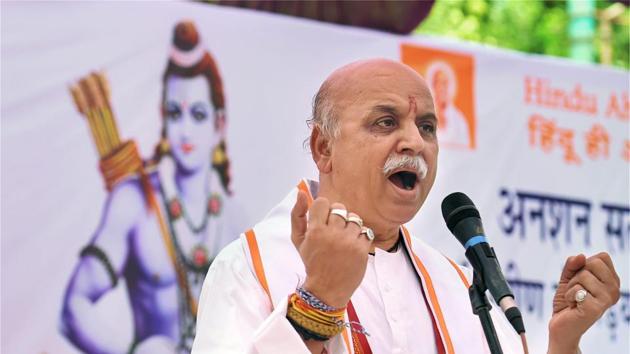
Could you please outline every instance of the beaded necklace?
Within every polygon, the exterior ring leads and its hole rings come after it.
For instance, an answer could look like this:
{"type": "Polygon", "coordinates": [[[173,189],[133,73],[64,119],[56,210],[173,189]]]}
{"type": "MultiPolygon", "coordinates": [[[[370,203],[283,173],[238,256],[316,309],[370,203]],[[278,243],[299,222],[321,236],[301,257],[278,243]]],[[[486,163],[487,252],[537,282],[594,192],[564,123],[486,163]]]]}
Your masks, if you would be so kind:
{"type": "Polygon", "coordinates": [[[210,260],[207,247],[205,245],[208,235],[206,228],[211,217],[219,217],[222,207],[222,201],[221,196],[217,193],[211,193],[208,197],[206,203],[206,212],[199,226],[195,226],[185,208],[178,197],[169,198],[168,206],[169,222],[172,226],[174,244],[184,263],[188,268],[196,272],[206,272],[209,266],[210,260]],[[194,247],[188,256],[182,250],[177,238],[177,234],[175,224],[182,219],[183,219],[187,227],[193,234],[197,235],[201,234],[199,241],[194,247]]]}
{"type": "MultiPolygon", "coordinates": [[[[194,225],[179,198],[174,181],[174,166],[171,161],[165,159],[160,164],[158,171],[160,179],[159,187],[168,222],[172,245],[175,250],[177,265],[185,270],[189,289],[194,294],[198,294],[207,271],[213,259],[210,255],[211,252],[217,253],[220,226],[218,220],[223,208],[223,200],[220,193],[209,193],[206,203],[206,212],[199,226],[194,225]],[[188,241],[194,240],[194,245],[188,254],[184,251],[178,235],[188,235],[188,241]],[[212,244],[208,245],[208,237],[212,238],[212,244]]],[[[178,298],[180,313],[180,340],[179,347],[189,353],[195,335],[196,321],[195,315],[189,311],[190,305],[179,289],[178,298]]],[[[209,191],[217,191],[221,190],[216,177],[210,172],[207,186],[209,191]]]]}

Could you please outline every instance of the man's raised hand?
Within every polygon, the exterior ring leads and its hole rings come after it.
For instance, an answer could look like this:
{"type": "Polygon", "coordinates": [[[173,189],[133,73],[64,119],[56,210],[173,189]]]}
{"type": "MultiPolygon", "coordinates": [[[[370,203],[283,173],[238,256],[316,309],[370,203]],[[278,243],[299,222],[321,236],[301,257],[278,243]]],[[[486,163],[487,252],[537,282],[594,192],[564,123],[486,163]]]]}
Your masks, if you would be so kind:
{"type": "MultiPolygon", "coordinates": [[[[296,203],[291,214],[292,233],[291,238],[302,259],[306,270],[305,289],[330,306],[341,308],[345,307],[356,288],[360,285],[366,270],[371,241],[361,233],[361,228],[357,223],[347,222],[345,218],[339,215],[331,213],[333,209],[340,211],[346,209],[342,203],[331,203],[325,198],[317,198],[308,210],[307,194],[299,190],[296,203]]],[[[347,216],[359,217],[350,211],[347,216]]]]}
{"type": "Polygon", "coordinates": [[[572,256],[568,258],[564,267],[553,302],[553,314],[549,324],[549,353],[576,353],[578,344],[581,337],[603,314],[610,307],[617,302],[620,296],[620,281],[610,257],[607,253],[603,252],[588,258],[583,255],[572,256]],[[586,296],[581,302],[577,302],[576,293],[586,290],[586,296]]]}

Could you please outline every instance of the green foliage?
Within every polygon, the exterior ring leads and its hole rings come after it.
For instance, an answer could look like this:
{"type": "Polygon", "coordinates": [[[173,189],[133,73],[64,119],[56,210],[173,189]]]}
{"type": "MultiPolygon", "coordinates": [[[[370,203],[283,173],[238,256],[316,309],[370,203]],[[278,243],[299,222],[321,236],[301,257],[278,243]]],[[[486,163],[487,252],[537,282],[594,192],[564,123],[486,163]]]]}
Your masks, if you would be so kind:
{"type": "MultiPolygon", "coordinates": [[[[564,57],[568,57],[571,43],[568,33],[568,27],[570,19],[565,1],[557,0],[437,0],[428,18],[416,29],[415,33],[452,37],[525,52],[564,57]]],[[[629,24],[630,12],[626,7],[624,14],[613,26],[613,65],[625,68],[629,68],[630,34],[629,24]]],[[[594,43],[595,59],[599,61],[599,26],[596,31],[594,43]]],[[[596,3],[597,10],[606,8],[615,2],[605,0],[601,0],[596,3]]]]}
{"type": "Polygon", "coordinates": [[[625,20],[625,24],[617,24],[613,25],[613,51],[613,65],[621,67],[629,68],[630,66],[630,9],[626,8],[622,16],[625,20]]]}

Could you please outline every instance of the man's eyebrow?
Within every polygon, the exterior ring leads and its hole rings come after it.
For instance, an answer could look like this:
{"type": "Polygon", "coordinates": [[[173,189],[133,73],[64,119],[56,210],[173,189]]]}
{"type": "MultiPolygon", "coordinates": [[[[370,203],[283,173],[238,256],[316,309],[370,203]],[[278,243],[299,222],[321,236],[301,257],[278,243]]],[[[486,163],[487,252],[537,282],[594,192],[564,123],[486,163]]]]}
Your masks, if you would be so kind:
{"type": "Polygon", "coordinates": [[[395,107],[390,105],[381,104],[373,107],[371,110],[372,113],[384,113],[396,116],[398,116],[399,112],[398,111],[395,107]]]}
{"type": "Polygon", "coordinates": [[[429,112],[418,116],[416,119],[417,120],[428,120],[437,121],[437,118],[435,114],[431,112],[429,112]]]}

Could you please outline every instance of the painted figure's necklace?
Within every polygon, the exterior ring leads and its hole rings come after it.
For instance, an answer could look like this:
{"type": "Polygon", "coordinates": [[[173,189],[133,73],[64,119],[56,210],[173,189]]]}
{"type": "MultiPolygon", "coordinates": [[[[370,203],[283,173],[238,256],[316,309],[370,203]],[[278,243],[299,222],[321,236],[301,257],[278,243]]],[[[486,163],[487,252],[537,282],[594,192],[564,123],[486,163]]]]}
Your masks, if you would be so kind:
{"type": "Polygon", "coordinates": [[[182,259],[188,268],[197,271],[206,271],[210,262],[208,250],[205,244],[208,236],[206,229],[209,221],[211,217],[217,217],[221,214],[222,204],[221,196],[217,193],[213,193],[208,196],[206,203],[206,211],[200,225],[196,226],[178,197],[173,197],[169,200],[168,205],[169,222],[172,226],[175,246],[182,257],[182,259]],[[187,255],[182,251],[177,239],[176,226],[182,219],[187,227],[193,234],[201,236],[189,255],[187,255]]]}
{"type": "MultiPolygon", "coordinates": [[[[159,168],[160,182],[159,187],[171,237],[170,236],[171,245],[175,254],[176,268],[184,270],[189,291],[194,294],[199,294],[205,276],[220,244],[221,234],[221,222],[219,217],[222,213],[224,208],[223,195],[219,193],[221,187],[216,183],[217,179],[210,174],[207,180],[206,191],[216,191],[212,193],[208,193],[205,205],[205,210],[202,220],[196,225],[192,220],[189,213],[184,207],[173,179],[174,173],[173,166],[164,161],[159,168]]],[[[180,341],[178,345],[182,353],[190,353],[196,330],[196,316],[190,311],[191,305],[188,299],[183,295],[184,291],[181,288],[178,292],[180,341]]]]}

